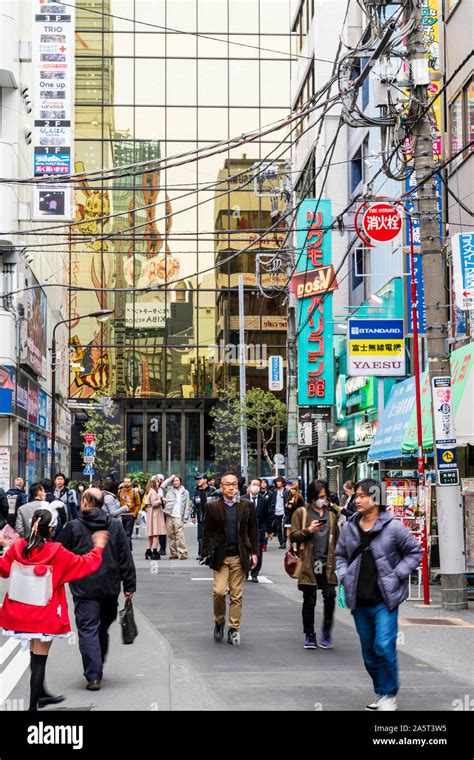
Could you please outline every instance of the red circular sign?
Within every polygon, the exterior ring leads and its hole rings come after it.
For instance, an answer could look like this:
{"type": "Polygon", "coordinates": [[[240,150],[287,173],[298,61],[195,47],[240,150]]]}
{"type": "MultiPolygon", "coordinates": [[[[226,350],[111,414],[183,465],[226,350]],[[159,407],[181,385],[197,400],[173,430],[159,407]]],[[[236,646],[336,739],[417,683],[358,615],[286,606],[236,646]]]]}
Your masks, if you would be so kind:
{"type": "Polygon", "coordinates": [[[388,242],[394,239],[400,233],[402,226],[402,218],[397,208],[387,203],[377,203],[367,208],[362,219],[362,226],[365,233],[371,240],[382,243],[388,242]]]}

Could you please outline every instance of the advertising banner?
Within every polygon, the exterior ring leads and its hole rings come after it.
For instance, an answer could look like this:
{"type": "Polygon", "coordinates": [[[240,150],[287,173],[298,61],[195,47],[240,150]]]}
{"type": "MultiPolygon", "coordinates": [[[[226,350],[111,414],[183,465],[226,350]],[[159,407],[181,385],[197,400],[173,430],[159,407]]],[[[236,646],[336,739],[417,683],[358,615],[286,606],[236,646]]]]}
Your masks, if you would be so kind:
{"type": "Polygon", "coordinates": [[[405,347],[403,319],[349,319],[348,324],[348,374],[354,376],[402,376],[406,374],[405,361],[405,347]]]}
{"type": "MultiPolygon", "coordinates": [[[[422,259],[420,254],[414,254],[414,266],[416,293],[417,309],[417,326],[419,335],[426,334],[426,321],[425,298],[422,265],[422,259]]],[[[411,292],[411,277],[406,277],[406,294],[408,335],[413,335],[413,322],[411,292]]],[[[410,272],[410,257],[407,253],[406,260],[407,272],[410,272]]]]}
{"type": "Polygon", "coordinates": [[[458,309],[463,310],[470,310],[474,309],[474,233],[457,233],[452,238],[453,281],[455,297],[455,303],[458,309]]]}
{"type": "Polygon", "coordinates": [[[275,355],[268,358],[269,384],[269,391],[281,391],[283,388],[283,357],[275,355]]]}
{"type": "Polygon", "coordinates": [[[11,414],[13,410],[14,398],[15,376],[14,369],[11,367],[0,366],[0,414],[11,414]]]}
{"type": "MultiPolygon", "coordinates": [[[[73,147],[74,77],[75,35],[75,11],[74,4],[63,5],[55,0],[33,0],[33,23],[32,46],[33,81],[32,93],[34,97],[33,110],[34,125],[33,135],[34,176],[58,176],[71,174],[73,147]]],[[[52,218],[65,220],[72,218],[72,189],[66,185],[52,185],[46,184],[35,186],[33,218],[38,219],[52,218]]]]}
{"type": "Polygon", "coordinates": [[[334,379],[332,294],[331,289],[334,284],[329,272],[332,262],[332,249],[330,225],[332,220],[331,200],[305,199],[298,208],[297,219],[298,273],[292,286],[293,290],[302,294],[298,299],[297,320],[298,348],[298,403],[302,405],[332,405],[334,401],[334,379]],[[311,292],[306,295],[306,283],[311,283],[311,292]],[[322,278],[326,287],[321,287],[322,278]]]}
{"type": "Polygon", "coordinates": [[[440,485],[453,485],[459,482],[459,477],[457,471],[457,456],[452,387],[452,383],[450,375],[432,378],[432,386],[435,449],[440,485]],[[446,477],[443,473],[453,473],[446,477]]]}
{"type": "Polygon", "coordinates": [[[28,415],[28,381],[21,373],[18,379],[17,398],[17,412],[18,416],[27,421],[28,415]]]}
{"type": "MultiPolygon", "coordinates": [[[[47,350],[46,346],[47,310],[47,299],[45,294],[39,286],[28,291],[27,298],[27,364],[39,375],[46,377],[46,356],[47,350]]],[[[38,285],[37,279],[33,278],[33,285],[38,285]]]]}
{"type": "Polygon", "coordinates": [[[47,394],[43,391],[39,389],[38,418],[38,424],[41,429],[45,430],[47,429],[48,405],[48,399],[47,394]]]}

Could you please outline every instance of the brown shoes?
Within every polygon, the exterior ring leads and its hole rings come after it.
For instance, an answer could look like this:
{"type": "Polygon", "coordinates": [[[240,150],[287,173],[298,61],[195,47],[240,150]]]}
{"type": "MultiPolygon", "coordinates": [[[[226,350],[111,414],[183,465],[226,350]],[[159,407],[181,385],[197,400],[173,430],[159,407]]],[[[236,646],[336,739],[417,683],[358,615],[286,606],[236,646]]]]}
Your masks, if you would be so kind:
{"type": "Polygon", "coordinates": [[[178,556],[176,555],[170,555],[169,558],[171,560],[178,559],[178,556]]]}
{"type": "Polygon", "coordinates": [[[101,681],[97,679],[90,681],[86,684],[86,689],[90,691],[99,691],[100,687],[101,681]]]}
{"type": "Polygon", "coordinates": [[[188,556],[187,555],[183,555],[178,558],[181,560],[187,560],[188,558],[188,556]]]}

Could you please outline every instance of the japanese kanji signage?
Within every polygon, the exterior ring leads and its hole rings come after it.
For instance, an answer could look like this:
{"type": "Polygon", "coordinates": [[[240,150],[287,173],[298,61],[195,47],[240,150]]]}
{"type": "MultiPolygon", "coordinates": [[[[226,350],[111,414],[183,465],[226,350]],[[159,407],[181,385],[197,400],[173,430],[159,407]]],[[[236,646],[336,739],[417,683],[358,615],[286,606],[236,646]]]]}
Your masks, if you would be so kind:
{"type": "Polygon", "coordinates": [[[406,374],[405,365],[405,345],[403,323],[403,319],[351,319],[348,323],[348,373],[353,376],[402,376],[406,374]]]}
{"type": "MultiPolygon", "coordinates": [[[[34,114],[33,147],[34,176],[63,176],[71,173],[73,150],[74,74],[75,48],[75,10],[73,1],[66,6],[53,0],[33,0],[33,13],[32,55],[33,73],[33,85],[32,90],[34,114]]],[[[34,189],[34,218],[44,220],[51,217],[58,219],[72,219],[72,189],[65,185],[41,184],[34,189]]]]}
{"type": "Polygon", "coordinates": [[[390,241],[398,236],[402,228],[402,218],[398,209],[390,204],[386,203],[375,203],[367,208],[363,216],[362,223],[363,230],[366,236],[372,240],[379,243],[385,243],[390,241]]]}
{"type": "Polygon", "coordinates": [[[298,272],[291,286],[298,296],[298,315],[297,322],[298,344],[298,403],[302,405],[332,405],[334,401],[334,385],[332,291],[336,286],[331,264],[332,254],[330,225],[332,220],[330,200],[307,199],[300,204],[297,217],[298,272]]]}
{"type": "Polygon", "coordinates": [[[457,307],[462,310],[470,310],[474,309],[474,233],[458,233],[452,236],[453,268],[453,275],[455,298],[455,302],[457,307]]]}
{"type": "Polygon", "coordinates": [[[458,478],[449,478],[442,482],[441,473],[448,471],[457,472],[456,436],[455,432],[451,378],[447,376],[432,378],[432,393],[434,416],[434,434],[437,465],[441,485],[450,485],[458,483],[458,478]]]}
{"type": "MultiPolygon", "coordinates": [[[[416,309],[417,319],[418,335],[426,334],[426,317],[425,300],[424,285],[422,267],[422,259],[421,254],[414,254],[414,268],[416,292],[417,310],[416,309]]],[[[411,295],[411,286],[410,277],[406,277],[406,302],[407,306],[408,334],[413,334],[413,319],[411,295]]],[[[407,271],[410,271],[410,265],[409,254],[407,254],[406,261],[407,271]]]]}

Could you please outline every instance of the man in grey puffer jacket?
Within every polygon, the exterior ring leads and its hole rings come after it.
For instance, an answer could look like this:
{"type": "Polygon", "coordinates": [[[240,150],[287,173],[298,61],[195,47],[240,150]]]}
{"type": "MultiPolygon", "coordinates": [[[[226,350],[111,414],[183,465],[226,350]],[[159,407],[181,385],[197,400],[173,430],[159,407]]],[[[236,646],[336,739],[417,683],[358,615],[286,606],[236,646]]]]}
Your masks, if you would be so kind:
{"type": "Polygon", "coordinates": [[[408,597],[408,577],[421,562],[423,550],[411,533],[390,513],[381,506],[381,485],[379,481],[367,479],[357,483],[355,498],[357,512],[342,528],[335,552],[337,574],[344,587],[347,602],[352,612],[360,639],[364,664],[373,682],[376,699],[365,708],[371,711],[397,711],[396,696],[399,688],[396,644],[398,631],[398,606],[408,597]]]}

